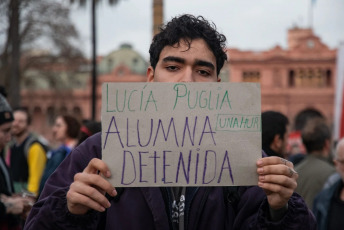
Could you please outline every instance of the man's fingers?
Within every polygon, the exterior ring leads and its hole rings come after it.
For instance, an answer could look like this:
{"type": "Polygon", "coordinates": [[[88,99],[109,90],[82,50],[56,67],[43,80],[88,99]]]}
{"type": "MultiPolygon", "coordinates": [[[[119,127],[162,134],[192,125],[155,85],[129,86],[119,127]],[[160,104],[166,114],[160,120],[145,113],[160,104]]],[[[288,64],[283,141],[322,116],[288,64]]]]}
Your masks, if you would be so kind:
{"type": "Polygon", "coordinates": [[[106,210],[104,209],[108,207],[111,205],[104,202],[105,203],[100,203],[83,194],[76,192],[73,191],[75,190],[69,190],[67,194],[67,198],[71,207],[68,208],[73,209],[74,207],[72,206],[77,206],[81,204],[84,206],[88,207],[87,208],[96,210],[102,212],[106,210]]]}
{"type": "Polygon", "coordinates": [[[259,183],[266,183],[279,185],[284,187],[289,188],[294,190],[297,186],[297,184],[296,180],[293,179],[285,176],[283,175],[261,175],[263,176],[259,176],[259,183]]]}
{"type": "Polygon", "coordinates": [[[108,208],[110,207],[110,203],[106,197],[104,195],[104,191],[95,187],[90,186],[81,182],[78,182],[78,181],[71,184],[69,192],[67,194],[67,199],[72,203],[78,204],[82,204],[87,207],[92,208],[96,207],[97,209],[95,210],[101,210],[103,209],[99,207],[108,208]],[[94,203],[98,203],[97,208],[94,203]]]}
{"type": "MultiPolygon", "coordinates": [[[[112,196],[118,195],[114,187],[105,179],[99,175],[97,174],[91,174],[81,173],[77,173],[76,175],[75,173],[74,180],[76,182],[72,183],[81,186],[78,184],[84,184],[89,185],[84,187],[88,188],[99,188],[100,191],[105,192],[112,196]]],[[[82,193],[83,193],[82,189],[77,189],[82,193]]]]}
{"type": "Polygon", "coordinates": [[[294,190],[290,188],[287,188],[278,184],[270,183],[266,183],[258,182],[258,186],[262,188],[267,191],[269,192],[267,193],[272,193],[279,194],[279,196],[287,198],[286,200],[288,200],[292,195],[294,190]]]}
{"type": "Polygon", "coordinates": [[[297,179],[298,177],[298,173],[291,167],[286,166],[288,165],[267,165],[269,166],[265,166],[257,168],[257,173],[260,175],[274,174],[275,175],[284,175],[288,177],[297,179]]]}
{"type": "Polygon", "coordinates": [[[100,159],[96,158],[93,158],[89,163],[86,168],[85,168],[83,172],[93,174],[95,174],[99,172],[106,177],[110,177],[111,175],[110,171],[108,167],[105,163],[105,162],[100,159]]]}
{"type": "Polygon", "coordinates": [[[257,162],[257,166],[260,167],[267,165],[275,165],[282,164],[292,168],[294,168],[294,167],[293,163],[283,158],[278,157],[274,156],[270,156],[272,157],[267,157],[259,159],[257,162]]]}

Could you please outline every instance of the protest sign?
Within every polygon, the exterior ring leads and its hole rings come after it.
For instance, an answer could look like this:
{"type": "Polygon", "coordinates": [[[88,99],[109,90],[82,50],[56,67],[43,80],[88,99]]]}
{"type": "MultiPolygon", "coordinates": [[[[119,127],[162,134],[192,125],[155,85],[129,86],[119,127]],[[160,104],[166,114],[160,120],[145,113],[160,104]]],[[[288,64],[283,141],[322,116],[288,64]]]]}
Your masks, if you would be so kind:
{"type": "Polygon", "coordinates": [[[256,160],[261,157],[261,106],[260,85],[256,83],[104,83],[102,89],[102,158],[110,168],[112,176],[109,181],[116,187],[182,186],[220,186],[257,185],[256,160]]]}

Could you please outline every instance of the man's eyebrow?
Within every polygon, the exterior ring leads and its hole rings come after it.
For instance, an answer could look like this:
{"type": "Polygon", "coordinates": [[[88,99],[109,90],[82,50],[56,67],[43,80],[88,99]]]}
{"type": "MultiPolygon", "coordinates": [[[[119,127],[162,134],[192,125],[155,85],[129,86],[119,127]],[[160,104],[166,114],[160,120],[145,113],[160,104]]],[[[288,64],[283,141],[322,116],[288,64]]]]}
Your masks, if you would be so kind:
{"type": "MultiPolygon", "coordinates": [[[[185,59],[178,57],[172,56],[168,56],[162,59],[163,62],[168,62],[170,61],[179,63],[183,64],[185,63],[185,59]]],[[[211,68],[213,70],[215,70],[215,66],[210,62],[202,60],[196,60],[194,64],[196,66],[203,66],[211,68]]]]}
{"type": "Polygon", "coordinates": [[[162,59],[163,62],[167,62],[172,61],[172,62],[183,63],[181,64],[185,63],[185,60],[182,58],[177,57],[173,56],[168,56],[162,59]]]}
{"type": "Polygon", "coordinates": [[[196,60],[195,63],[195,65],[199,66],[203,66],[211,68],[213,70],[215,70],[215,66],[210,62],[201,60],[196,60]]]}

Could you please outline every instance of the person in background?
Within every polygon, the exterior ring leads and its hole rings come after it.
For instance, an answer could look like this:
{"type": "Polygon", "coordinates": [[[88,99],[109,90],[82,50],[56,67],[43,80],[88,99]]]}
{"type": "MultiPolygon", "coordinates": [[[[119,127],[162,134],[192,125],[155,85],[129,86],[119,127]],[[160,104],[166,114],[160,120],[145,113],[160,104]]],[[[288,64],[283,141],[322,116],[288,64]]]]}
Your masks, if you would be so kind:
{"type": "Polygon", "coordinates": [[[80,134],[78,142],[78,145],[82,143],[84,141],[89,137],[101,131],[101,122],[94,121],[90,120],[86,120],[88,121],[84,121],[83,124],[80,129],[80,134]]]}
{"type": "Polygon", "coordinates": [[[335,230],[342,229],[344,225],[344,169],[344,139],[341,139],[338,143],[336,147],[334,160],[333,160],[336,170],[340,177],[333,185],[321,191],[315,198],[313,208],[313,212],[317,220],[319,230],[335,230]]]}
{"type": "Polygon", "coordinates": [[[307,153],[304,160],[298,164],[295,168],[299,174],[299,181],[298,186],[295,191],[303,197],[307,203],[308,207],[312,208],[314,199],[317,193],[318,193],[322,190],[324,185],[327,180],[335,171],[334,167],[329,163],[328,159],[330,155],[331,147],[331,133],[329,128],[324,119],[319,118],[315,118],[309,120],[306,125],[302,131],[302,139],[306,149],[307,153]]]}
{"type": "MultiPolygon", "coordinates": [[[[296,180],[298,176],[290,162],[279,157],[265,157],[257,160],[258,186],[244,186],[234,187],[231,193],[225,193],[232,187],[127,187],[120,192],[115,188],[103,177],[111,177],[111,172],[106,162],[102,161],[101,133],[97,133],[74,149],[48,180],[40,198],[31,211],[25,229],[53,228],[58,229],[114,229],[118,230],[167,229],[175,230],[192,229],[202,230],[209,229],[298,229],[308,230],[316,228],[315,219],[300,196],[294,193],[297,184],[296,180]]],[[[154,38],[150,47],[150,65],[147,71],[147,82],[158,82],[217,82],[221,80],[218,76],[227,58],[225,51],[226,43],[226,37],[218,32],[215,25],[201,16],[181,15],[168,22],[154,38]]]]}
{"type": "Polygon", "coordinates": [[[11,132],[14,139],[11,143],[9,149],[8,158],[10,159],[9,164],[10,171],[14,182],[15,193],[26,191],[38,196],[39,186],[45,165],[47,160],[46,153],[46,147],[41,142],[36,135],[30,132],[29,128],[31,123],[31,117],[27,109],[22,108],[13,109],[14,119],[11,132]]]}
{"type": "Polygon", "coordinates": [[[79,134],[81,125],[79,121],[75,117],[68,115],[59,115],[55,120],[54,125],[52,129],[54,139],[62,144],[55,150],[50,151],[48,154],[48,161],[45,168],[40,184],[39,190],[40,194],[46,182],[49,177],[55,170],[65,158],[78,143],[79,134]]]}
{"type": "Polygon", "coordinates": [[[304,144],[303,145],[301,134],[303,129],[308,121],[309,120],[315,118],[320,118],[325,119],[325,117],[318,110],[311,108],[307,108],[298,113],[294,121],[294,129],[289,134],[287,146],[287,150],[288,160],[292,162],[295,166],[303,160],[306,154],[306,150],[304,144]]]}
{"type": "Polygon", "coordinates": [[[0,96],[0,229],[13,230],[17,230],[21,229],[21,222],[20,215],[25,215],[27,205],[29,205],[27,199],[13,195],[14,190],[13,185],[9,171],[4,160],[4,153],[3,151],[5,146],[11,139],[11,129],[13,118],[12,110],[5,98],[1,93],[0,96]]]}
{"type": "Polygon", "coordinates": [[[288,136],[289,122],[287,117],[280,112],[272,111],[267,111],[262,113],[262,147],[265,153],[269,156],[277,156],[285,158],[287,142],[288,136]]]}

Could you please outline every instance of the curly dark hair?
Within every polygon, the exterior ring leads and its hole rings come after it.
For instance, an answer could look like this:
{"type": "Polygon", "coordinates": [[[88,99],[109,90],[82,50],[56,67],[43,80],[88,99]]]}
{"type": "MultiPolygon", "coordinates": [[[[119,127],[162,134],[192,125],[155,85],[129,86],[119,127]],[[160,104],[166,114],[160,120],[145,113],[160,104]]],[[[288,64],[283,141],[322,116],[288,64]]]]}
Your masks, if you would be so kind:
{"type": "Polygon", "coordinates": [[[218,32],[217,32],[215,24],[208,21],[201,16],[196,17],[192,15],[185,14],[174,18],[164,26],[160,27],[160,33],[156,34],[153,38],[152,43],[149,50],[150,56],[150,63],[154,70],[155,69],[162,49],[166,46],[171,46],[175,45],[179,46],[181,40],[185,42],[190,49],[191,40],[198,39],[203,39],[207,44],[210,49],[213,53],[216,59],[217,75],[219,75],[220,71],[223,66],[225,61],[227,60],[227,56],[225,52],[226,44],[226,37],[218,32]]]}

